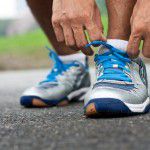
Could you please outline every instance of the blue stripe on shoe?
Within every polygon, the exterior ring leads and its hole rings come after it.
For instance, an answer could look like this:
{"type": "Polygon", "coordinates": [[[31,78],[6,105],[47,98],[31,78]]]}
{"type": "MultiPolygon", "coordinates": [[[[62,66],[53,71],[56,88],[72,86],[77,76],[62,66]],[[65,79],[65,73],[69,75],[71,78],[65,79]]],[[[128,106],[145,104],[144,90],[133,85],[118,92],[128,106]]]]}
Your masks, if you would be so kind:
{"type": "Polygon", "coordinates": [[[64,100],[69,100],[67,99],[69,98],[65,97],[59,100],[51,100],[43,99],[37,96],[22,96],[20,100],[20,104],[23,106],[28,107],[32,107],[33,106],[32,103],[33,98],[34,99],[38,99],[45,103],[46,104],[50,106],[55,106],[59,103],[64,100]]]}
{"type": "Polygon", "coordinates": [[[96,110],[99,114],[99,112],[118,113],[132,114],[133,113],[121,100],[110,98],[96,98],[98,99],[94,99],[89,102],[85,107],[86,110],[86,108],[89,104],[94,103],[96,108],[96,110]]]}
{"type": "Polygon", "coordinates": [[[103,82],[99,82],[95,84],[93,88],[93,89],[99,87],[110,87],[108,88],[112,87],[111,88],[121,89],[126,91],[130,91],[136,88],[134,84],[128,84],[128,85],[113,83],[103,82]]]}

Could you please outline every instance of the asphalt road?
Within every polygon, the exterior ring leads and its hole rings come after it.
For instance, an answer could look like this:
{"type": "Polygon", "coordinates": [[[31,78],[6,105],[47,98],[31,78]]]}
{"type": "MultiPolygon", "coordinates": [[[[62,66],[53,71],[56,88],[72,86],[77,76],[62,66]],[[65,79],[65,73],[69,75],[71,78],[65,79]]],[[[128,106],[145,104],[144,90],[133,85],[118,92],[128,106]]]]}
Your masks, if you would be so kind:
{"type": "MultiPolygon", "coordinates": [[[[48,71],[46,70],[34,70],[30,71],[26,71],[0,72],[0,150],[51,150],[55,149],[68,150],[77,150],[75,149],[84,150],[88,150],[97,149],[106,150],[104,149],[114,150],[118,149],[125,150],[135,149],[136,150],[146,150],[150,149],[150,113],[142,116],[136,116],[120,118],[110,118],[90,119],[86,119],[83,113],[83,104],[81,103],[72,104],[69,106],[60,108],[56,107],[44,109],[28,109],[24,108],[19,105],[19,97],[26,88],[31,86],[42,79],[48,71]]],[[[149,72],[150,74],[150,67],[148,67],[149,72]]]]}

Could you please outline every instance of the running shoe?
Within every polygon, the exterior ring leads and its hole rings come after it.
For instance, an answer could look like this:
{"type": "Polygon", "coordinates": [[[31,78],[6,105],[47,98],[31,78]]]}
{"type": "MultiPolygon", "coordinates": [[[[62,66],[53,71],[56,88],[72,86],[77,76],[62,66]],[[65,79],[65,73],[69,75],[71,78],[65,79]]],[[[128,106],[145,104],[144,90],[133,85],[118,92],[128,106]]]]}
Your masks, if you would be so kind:
{"type": "Polygon", "coordinates": [[[53,68],[48,75],[46,79],[39,83],[35,86],[31,88],[26,90],[21,97],[20,102],[20,104],[26,107],[42,107],[59,106],[63,106],[68,104],[69,102],[79,100],[79,101],[84,99],[85,94],[90,86],[90,77],[88,69],[88,65],[86,65],[86,66],[81,63],[77,61],[73,61],[68,63],[63,63],[56,53],[53,51],[51,49],[49,55],[51,60],[52,60],[54,65],[53,68]]]}
{"type": "Polygon", "coordinates": [[[148,96],[148,85],[146,69],[145,65],[141,58],[139,58],[132,60],[128,57],[127,53],[112,46],[105,42],[99,41],[95,41],[86,46],[101,46],[100,53],[95,55],[95,61],[97,73],[97,80],[96,82],[89,91],[85,99],[85,106],[84,104],[85,115],[89,117],[103,115],[110,115],[114,114],[119,115],[129,115],[134,114],[145,113],[149,111],[150,105],[150,100],[148,96]]]}

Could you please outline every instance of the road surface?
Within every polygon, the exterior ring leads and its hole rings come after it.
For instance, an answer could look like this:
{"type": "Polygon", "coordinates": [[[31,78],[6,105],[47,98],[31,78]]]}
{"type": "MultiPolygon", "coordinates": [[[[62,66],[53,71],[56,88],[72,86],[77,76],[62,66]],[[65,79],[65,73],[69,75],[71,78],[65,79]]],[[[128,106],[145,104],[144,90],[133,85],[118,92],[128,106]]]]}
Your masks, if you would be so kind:
{"type": "MultiPolygon", "coordinates": [[[[38,81],[42,80],[46,73],[47,75],[47,70],[33,70],[29,71],[18,71],[0,72],[0,139],[0,150],[53,150],[57,149],[66,150],[77,150],[75,149],[84,150],[90,150],[95,149],[108,150],[106,149],[113,150],[119,149],[126,150],[145,150],[150,149],[150,114],[129,117],[119,118],[110,118],[90,119],[86,119],[83,113],[83,103],[72,104],[69,106],[60,108],[56,107],[43,109],[28,109],[24,108],[19,105],[19,98],[24,89],[33,85],[38,81]]],[[[148,67],[149,72],[150,74],[150,67],[148,67]]]]}

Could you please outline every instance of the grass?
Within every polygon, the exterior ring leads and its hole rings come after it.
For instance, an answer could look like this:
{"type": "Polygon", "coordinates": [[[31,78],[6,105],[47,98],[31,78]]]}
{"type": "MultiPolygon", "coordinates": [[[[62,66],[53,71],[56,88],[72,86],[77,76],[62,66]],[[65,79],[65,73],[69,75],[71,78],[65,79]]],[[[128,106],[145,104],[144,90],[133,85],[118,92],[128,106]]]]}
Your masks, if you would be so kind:
{"type": "Polygon", "coordinates": [[[17,35],[12,37],[0,37],[0,55],[5,54],[20,54],[31,55],[35,53],[37,49],[42,49],[43,46],[48,44],[48,42],[45,36],[41,30],[39,28],[38,30],[32,31],[32,32],[21,35],[17,35]]]}

